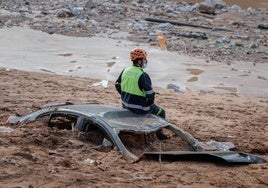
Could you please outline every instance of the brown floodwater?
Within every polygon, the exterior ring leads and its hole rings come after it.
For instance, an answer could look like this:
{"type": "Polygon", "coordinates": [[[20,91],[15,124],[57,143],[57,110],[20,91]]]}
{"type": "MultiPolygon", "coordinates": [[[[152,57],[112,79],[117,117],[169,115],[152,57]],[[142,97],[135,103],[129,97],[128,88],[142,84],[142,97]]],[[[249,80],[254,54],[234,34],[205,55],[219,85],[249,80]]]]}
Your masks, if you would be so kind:
{"type": "MultiPolygon", "coordinates": [[[[250,7],[257,9],[259,8],[264,9],[268,9],[268,0],[222,0],[225,2],[230,6],[234,5],[235,4],[240,6],[241,8],[246,9],[250,7]]],[[[199,2],[204,2],[204,0],[177,0],[179,1],[183,1],[191,3],[197,3],[195,2],[201,3],[199,2]]]]}

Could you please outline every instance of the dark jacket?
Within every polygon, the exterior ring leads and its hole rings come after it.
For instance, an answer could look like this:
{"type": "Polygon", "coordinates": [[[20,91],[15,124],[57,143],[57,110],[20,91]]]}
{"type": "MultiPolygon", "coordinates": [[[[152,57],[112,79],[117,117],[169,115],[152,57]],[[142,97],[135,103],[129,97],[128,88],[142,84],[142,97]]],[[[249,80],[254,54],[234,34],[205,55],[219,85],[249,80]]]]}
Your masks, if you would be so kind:
{"type": "Polygon", "coordinates": [[[154,103],[155,93],[152,87],[151,79],[147,73],[143,72],[143,69],[139,67],[134,66],[130,66],[132,67],[125,68],[121,73],[116,81],[115,86],[116,90],[120,93],[123,107],[128,109],[136,113],[148,113],[151,109],[151,107],[154,103]],[[128,73],[134,73],[138,74],[138,77],[132,76],[128,73]],[[134,83],[138,85],[134,85],[136,86],[130,85],[134,83]],[[133,90],[137,90],[135,91],[133,93],[133,90]]]}

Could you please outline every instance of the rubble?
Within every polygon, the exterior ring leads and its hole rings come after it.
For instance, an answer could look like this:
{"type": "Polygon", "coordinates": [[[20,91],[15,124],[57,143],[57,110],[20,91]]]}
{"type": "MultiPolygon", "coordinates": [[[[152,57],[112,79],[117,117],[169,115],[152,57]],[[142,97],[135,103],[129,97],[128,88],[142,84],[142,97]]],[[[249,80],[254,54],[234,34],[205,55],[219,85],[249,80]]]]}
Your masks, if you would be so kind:
{"type": "Polygon", "coordinates": [[[0,28],[26,25],[33,29],[43,31],[52,34],[61,34],[70,36],[91,37],[104,33],[110,35],[114,33],[129,32],[131,36],[118,37],[118,40],[126,39],[155,45],[157,39],[155,36],[160,32],[164,33],[166,40],[168,50],[183,53],[188,48],[187,54],[229,64],[240,61],[259,63],[265,63],[266,59],[259,56],[259,52],[267,52],[267,23],[262,22],[267,18],[268,13],[266,9],[258,9],[248,8],[246,11],[237,5],[228,6],[226,3],[220,0],[206,0],[201,3],[192,4],[184,2],[154,0],[146,1],[135,0],[129,1],[124,0],[103,1],[89,0],[85,2],[80,0],[76,1],[69,0],[65,1],[53,1],[51,0],[42,2],[30,0],[26,1],[22,0],[10,1],[6,0],[2,0],[0,6],[0,28]],[[159,23],[152,23],[145,20],[148,17],[176,22],[182,22],[191,25],[195,25],[204,26],[195,28],[184,25],[180,26],[176,25],[168,26],[169,30],[172,27],[173,32],[168,32],[166,27],[159,28],[159,23]],[[228,38],[228,40],[218,45],[219,38],[228,38]],[[245,36],[238,42],[235,40],[241,36],[245,36]],[[233,32],[227,32],[223,30],[228,29],[233,32]],[[221,31],[214,28],[224,28],[221,31]],[[252,55],[245,55],[249,52],[252,55]],[[198,51],[194,48],[198,46],[198,51]]]}

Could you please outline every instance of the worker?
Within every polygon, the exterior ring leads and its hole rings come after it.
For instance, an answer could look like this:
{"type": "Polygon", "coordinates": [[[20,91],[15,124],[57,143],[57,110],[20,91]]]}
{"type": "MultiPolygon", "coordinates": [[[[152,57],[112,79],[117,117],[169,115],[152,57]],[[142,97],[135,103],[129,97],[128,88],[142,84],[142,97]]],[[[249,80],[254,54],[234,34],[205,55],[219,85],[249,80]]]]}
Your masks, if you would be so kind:
{"type": "MultiPolygon", "coordinates": [[[[135,113],[140,114],[144,114],[151,113],[161,117],[165,119],[165,110],[154,103],[155,97],[155,93],[152,87],[152,83],[150,77],[144,70],[148,64],[147,57],[147,53],[144,49],[138,48],[134,48],[130,53],[130,60],[132,61],[132,65],[122,70],[122,71],[115,83],[115,87],[118,92],[121,96],[122,104],[123,108],[125,108],[135,113]]],[[[168,137],[158,130],[158,139],[165,139],[168,137]]]]}

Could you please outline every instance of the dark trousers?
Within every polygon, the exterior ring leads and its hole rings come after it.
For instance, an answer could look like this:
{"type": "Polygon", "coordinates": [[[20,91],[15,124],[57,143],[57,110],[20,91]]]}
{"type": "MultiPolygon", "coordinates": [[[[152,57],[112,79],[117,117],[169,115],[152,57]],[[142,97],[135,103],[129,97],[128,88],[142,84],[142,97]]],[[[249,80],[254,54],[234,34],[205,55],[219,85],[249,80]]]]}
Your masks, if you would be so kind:
{"type": "Polygon", "coordinates": [[[154,104],[153,104],[151,108],[151,109],[150,113],[154,114],[163,118],[164,120],[166,116],[165,111],[164,109],[154,104]]]}

